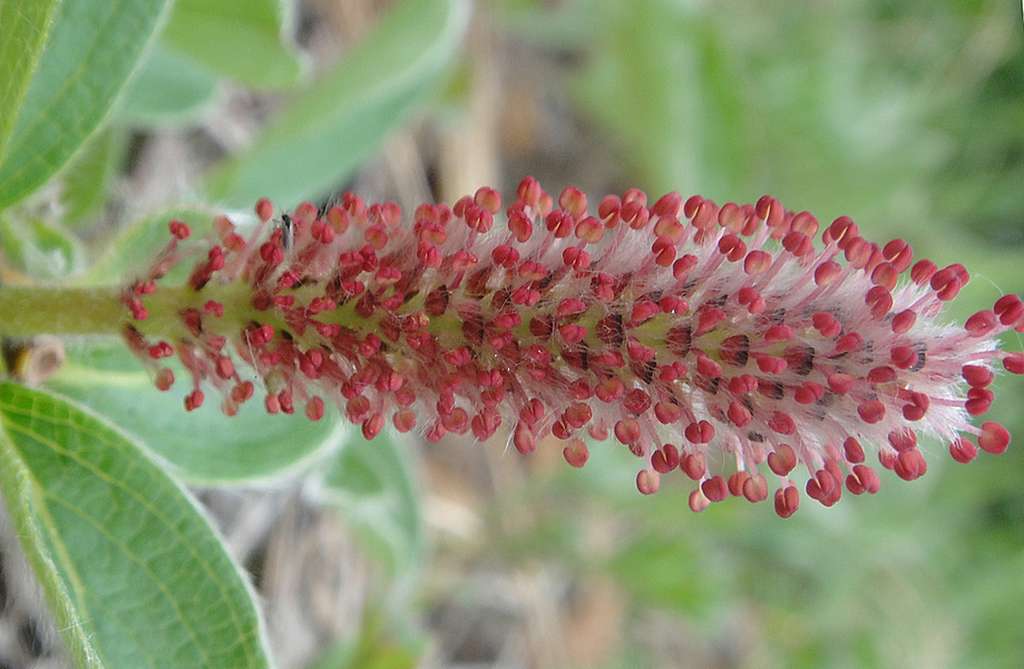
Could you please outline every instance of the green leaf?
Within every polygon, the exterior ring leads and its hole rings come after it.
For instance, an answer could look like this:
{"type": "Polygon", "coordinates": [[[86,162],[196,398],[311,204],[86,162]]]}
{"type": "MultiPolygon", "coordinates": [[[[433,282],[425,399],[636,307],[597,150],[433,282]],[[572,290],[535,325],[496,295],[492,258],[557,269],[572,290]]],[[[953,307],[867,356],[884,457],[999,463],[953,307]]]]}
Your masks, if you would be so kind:
{"type": "Polygon", "coordinates": [[[321,194],[347,177],[378,148],[384,136],[401,125],[436,87],[445,68],[455,53],[466,26],[469,6],[465,0],[405,0],[385,17],[374,31],[353,48],[336,68],[304,93],[274,122],[251,147],[210,174],[207,191],[213,198],[235,206],[248,206],[262,195],[287,205],[321,194]]]}
{"type": "Polygon", "coordinates": [[[122,158],[125,146],[124,135],[114,129],[108,128],[91,138],[63,173],[61,179],[61,202],[63,206],[62,223],[73,227],[82,222],[87,220],[100,210],[107,198],[110,181],[113,177],[122,158]]]}
{"type": "Polygon", "coordinates": [[[371,554],[386,564],[394,576],[414,576],[423,554],[424,540],[418,491],[410,461],[415,452],[388,429],[370,442],[355,435],[336,455],[325,470],[321,490],[325,500],[339,508],[348,522],[360,535],[371,554]]]}
{"type": "Polygon", "coordinates": [[[217,73],[256,87],[281,87],[293,85],[301,78],[303,71],[302,62],[296,53],[290,39],[283,35],[290,30],[287,3],[282,0],[178,0],[164,34],[164,39],[183,53],[188,54],[217,73]]]}
{"type": "Polygon", "coordinates": [[[37,0],[27,3],[10,0],[0,1],[0,98],[3,102],[0,106],[0,160],[4,157],[8,140],[16,122],[23,98],[44,47],[58,0],[37,0]]]}
{"type": "MultiPolygon", "coordinates": [[[[4,207],[30,194],[63,167],[105,119],[115,99],[135,67],[140,56],[154,34],[168,5],[168,0],[111,0],[107,2],[68,1],[62,3],[46,46],[25,97],[4,160],[0,165],[0,207],[4,207]]],[[[18,7],[28,4],[15,2],[18,7]]]]}
{"type": "Polygon", "coordinates": [[[16,219],[5,214],[0,214],[0,253],[8,267],[37,279],[53,279],[62,278],[74,272],[81,266],[82,254],[80,243],[73,235],[55,223],[38,218],[16,219]]]}
{"type": "Polygon", "coordinates": [[[207,70],[185,55],[158,43],[148,56],[137,75],[128,86],[115,113],[118,120],[132,124],[155,125],[179,123],[192,119],[204,110],[213,99],[217,86],[216,78],[207,70]]]}
{"type": "Polygon", "coordinates": [[[328,448],[341,443],[348,431],[348,424],[342,422],[338,412],[329,410],[321,421],[312,422],[299,412],[295,416],[267,415],[258,397],[243,405],[237,416],[229,418],[220,413],[217,398],[213,397],[198,411],[186,412],[181,403],[187,381],[186,371],[175,363],[170,364],[180,382],[166,394],[158,391],[140,364],[118,342],[97,343],[68,347],[66,363],[50,382],[50,386],[112,420],[171,465],[177,475],[193,483],[231,483],[269,478],[287,468],[299,466],[321,448],[328,448]]]}
{"type": "Polygon", "coordinates": [[[0,386],[0,482],[20,540],[77,665],[87,667],[269,667],[258,613],[245,580],[193,500],[128,438],[109,423],[59,397],[4,382],[0,386]]]}

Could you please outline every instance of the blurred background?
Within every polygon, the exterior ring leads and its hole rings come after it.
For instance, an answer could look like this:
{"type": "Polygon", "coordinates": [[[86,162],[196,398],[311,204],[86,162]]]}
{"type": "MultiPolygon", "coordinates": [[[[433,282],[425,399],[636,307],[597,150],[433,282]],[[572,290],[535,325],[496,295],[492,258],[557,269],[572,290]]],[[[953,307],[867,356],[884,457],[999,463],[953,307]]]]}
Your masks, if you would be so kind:
{"type": "MultiPolygon", "coordinates": [[[[1024,43],[1019,5],[999,0],[631,0],[493,0],[474,4],[361,0],[294,0],[273,16],[276,44],[217,52],[218,33],[204,22],[202,3],[182,0],[111,117],[56,185],[37,194],[9,217],[38,221],[36,240],[14,239],[11,226],[0,225],[8,272],[27,271],[40,254],[75,272],[82,252],[58,241],[69,228],[101,259],[133,221],[201,205],[243,207],[266,192],[286,205],[354,190],[368,200],[396,199],[408,213],[422,200],[452,201],[486,183],[510,195],[522,175],[535,175],[550,193],[574,183],[596,196],[638,185],[656,196],[668,190],[745,203],[767,192],[826,221],[847,213],[877,242],[901,236],[940,265],[963,261],[974,277],[949,314],[961,320],[1005,292],[1024,292],[1024,43]],[[463,34],[461,9],[472,10],[463,34]]],[[[553,443],[527,458],[509,454],[498,436],[490,442],[403,443],[393,452],[355,443],[327,466],[300,466],[283,482],[199,488],[235,553],[254,575],[280,666],[325,669],[571,669],[823,667],[1024,667],[1024,455],[1019,447],[964,467],[950,461],[942,444],[925,445],[929,476],[906,485],[887,472],[881,493],[824,509],[808,502],[792,520],[779,520],[768,505],[727,502],[696,516],[686,509],[687,486],[667,484],[651,498],[635,494],[630,456],[618,448],[596,446],[585,470],[567,468],[553,443]]],[[[47,652],[28,613],[9,613],[1,645],[24,662],[47,652]]],[[[999,383],[992,415],[1024,441],[1024,383],[999,383]]]]}

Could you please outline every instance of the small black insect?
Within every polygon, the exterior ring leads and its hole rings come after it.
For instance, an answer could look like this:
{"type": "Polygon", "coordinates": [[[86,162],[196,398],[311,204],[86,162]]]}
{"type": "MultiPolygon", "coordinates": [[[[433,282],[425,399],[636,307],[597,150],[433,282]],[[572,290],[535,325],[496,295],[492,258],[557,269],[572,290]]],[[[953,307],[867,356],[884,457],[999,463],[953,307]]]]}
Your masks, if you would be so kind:
{"type": "Polygon", "coordinates": [[[294,224],[290,216],[286,213],[281,216],[280,228],[282,231],[282,243],[285,251],[291,250],[294,242],[294,224]]]}

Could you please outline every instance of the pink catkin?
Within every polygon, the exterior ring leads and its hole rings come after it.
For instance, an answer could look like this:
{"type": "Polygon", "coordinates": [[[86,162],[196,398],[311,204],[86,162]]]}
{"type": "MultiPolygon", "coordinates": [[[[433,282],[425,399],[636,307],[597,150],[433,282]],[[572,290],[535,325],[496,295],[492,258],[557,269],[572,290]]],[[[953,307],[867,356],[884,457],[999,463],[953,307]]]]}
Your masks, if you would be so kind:
{"type": "Polygon", "coordinates": [[[200,255],[189,277],[195,305],[179,311],[184,333],[176,342],[149,341],[131,323],[124,329],[129,346],[156,372],[156,387],[166,391],[174,377],[154,361],[176,353],[193,379],[184,406],[190,411],[202,406],[204,383],[218,390],[228,416],[255,394],[255,376],[268,413],[293,413],[297,404],[314,421],[333,403],[371,439],[389,422],[402,433],[417,428],[432,442],[450,432],[485,439],[500,431],[525,455],[549,434],[562,441],[563,456],[573,467],[583,467],[589,455],[583,436],[602,439],[611,434],[638,457],[638,491],[651,495],[674,469],[694,485],[688,505],[696,512],[731,495],[757,502],[773,498],[776,513],[788,518],[800,505],[800,490],[828,507],[850,493],[878,492],[879,476],[865,461],[866,446],[899,477],[910,481],[926,473],[927,461],[917,446],[918,432],[944,440],[956,462],[970,462],[979,450],[1002,453],[1010,436],[997,422],[972,423],[994,400],[990,385],[999,368],[1024,373],[1021,354],[1000,352],[996,337],[1009,329],[1024,330],[1024,303],[1009,294],[959,327],[942,322],[942,310],[970,278],[965,267],[912,260],[912,249],[901,239],[879,246],[862,238],[854,221],[842,216],[822,231],[813,214],[787,211],[770,195],[745,206],[670,193],[651,203],[639,189],[604,197],[594,209],[584,193],[569,186],[555,200],[529,176],[520,183],[514,201],[500,220],[501,196],[488,187],[449,206],[422,204],[406,226],[395,203],[367,204],[350,193],[324,212],[305,202],[278,224],[270,201],[258,201],[256,230],[243,234],[224,216],[215,221],[216,238],[192,249],[180,248],[191,232],[180,220],[170,223],[171,238],[146,275],[126,289],[123,302],[135,322],[148,318],[146,303],[164,274],[184,257],[200,255]],[[252,318],[232,323],[231,307],[214,298],[233,288],[252,318]],[[736,464],[716,473],[710,465],[725,460],[736,464]]]}

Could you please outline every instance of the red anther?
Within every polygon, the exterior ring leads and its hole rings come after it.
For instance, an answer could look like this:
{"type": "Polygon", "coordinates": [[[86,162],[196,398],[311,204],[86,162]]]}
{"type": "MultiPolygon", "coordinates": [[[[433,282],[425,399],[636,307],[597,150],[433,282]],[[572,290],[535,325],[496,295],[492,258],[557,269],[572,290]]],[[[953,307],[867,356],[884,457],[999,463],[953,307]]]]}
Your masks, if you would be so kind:
{"type": "Polygon", "coordinates": [[[710,200],[704,200],[699,207],[692,221],[693,225],[699,229],[706,231],[711,229],[714,225],[717,219],[717,213],[718,209],[714,202],[710,200]]]}
{"type": "Polygon", "coordinates": [[[149,356],[154,359],[158,359],[173,356],[173,349],[169,343],[162,341],[150,346],[147,351],[149,356]]]}
{"type": "Polygon", "coordinates": [[[380,432],[384,425],[384,416],[380,413],[374,413],[364,420],[361,425],[361,431],[363,438],[369,441],[374,439],[380,432]]]}
{"type": "Polygon", "coordinates": [[[1024,374],[1024,353],[1014,353],[1006,355],[1003,359],[1003,366],[1008,371],[1015,374],[1024,374]]]}
{"type": "Polygon", "coordinates": [[[702,306],[697,312],[698,324],[694,336],[701,336],[711,331],[721,322],[726,319],[727,315],[725,311],[716,307],[702,306]]]}
{"type": "Polygon", "coordinates": [[[917,362],[918,358],[917,350],[910,346],[895,346],[890,349],[890,360],[898,369],[909,369],[917,362]]]}
{"type": "Polygon", "coordinates": [[[811,404],[821,399],[824,395],[825,390],[823,386],[813,382],[805,382],[794,391],[794,398],[798,404],[811,404]]]}
{"type": "Polygon", "coordinates": [[[703,494],[699,488],[691,491],[688,497],[688,506],[692,512],[699,513],[705,510],[710,506],[710,502],[703,494]]]}
{"type": "Polygon", "coordinates": [[[772,415],[768,422],[769,428],[778,434],[791,435],[795,433],[796,429],[796,425],[793,419],[789,414],[779,411],[775,411],[772,415]]]}
{"type": "Polygon", "coordinates": [[[931,276],[930,283],[931,288],[935,291],[938,298],[943,301],[948,301],[953,299],[959,292],[963,284],[959,276],[958,272],[952,265],[936,272],[931,276]]]}
{"type": "Polygon", "coordinates": [[[796,230],[792,230],[787,233],[783,239],[783,247],[794,256],[801,257],[810,254],[814,249],[812,240],[805,234],[796,230]]]}
{"type": "Polygon", "coordinates": [[[846,461],[852,464],[862,463],[864,460],[864,451],[858,440],[853,437],[847,437],[843,444],[844,453],[846,461]]]}
{"type": "Polygon", "coordinates": [[[862,238],[853,238],[845,246],[844,251],[844,255],[849,265],[857,269],[863,269],[868,266],[876,249],[873,245],[862,238]]]}
{"type": "Polygon", "coordinates": [[[474,201],[478,206],[483,208],[492,214],[496,214],[501,208],[501,197],[499,193],[493,189],[488,187],[481,187],[476,192],[474,196],[474,201]]]}
{"type": "Polygon", "coordinates": [[[633,419],[623,419],[616,422],[614,428],[614,433],[617,439],[623,444],[628,446],[636,443],[640,440],[641,430],[639,422],[633,419]]]}
{"type": "Polygon", "coordinates": [[[622,381],[616,377],[601,380],[594,389],[594,393],[602,402],[609,403],[617,401],[625,394],[625,387],[622,381]]]}
{"type": "Polygon", "coordinates": [[[759,473],[755,473],[744,480],[741,491],[743,496],[751,503],[757,503],[767,499],[768,493],[767,481],[764,476],[759,473]]]}
{"type": "Polygon", "coordinates": [[[900,239],[894,239],[887,243],[883,248],[882,255],[892,265],[897,272],[903,272],[909,267],[913,257],[912,247],[904,240],[900,239]]]}
{"type": "Polygon", "coordinates": [[[573,218],[577,219],[585,215],[587,208],[587,196],[579,189],[573,186],[567,186],[561,193],[558,200],[559,205],[562,209],[567,211],[573,218]]]}
{"type": "Polygon", "coordinates": [[[976,458],[977,454],[977,447],[970,440],[961,437],[954,440],[949,447],[949,454],[955,461],[961,464],[968,464],[976,458]]]}
{"type": "Polygon", "coordinates": [[[977,312],[967,319],[965,326],[965,330],[974,337],[979,337],[989,334],[997,325],[997,316],[991,311],[983,310],[977,312]]]}
{"type": "Polygon", "coordinates": [[[865,488],[853,474],[851,474],[846,477],[845,481],[847,489],[854,495],[860,495],[865,492],[865,488]]]}
{"type": "Polygon", "coordinates": [[[991,390],[984,388],[979,388],[971,387],[967,394],[967,400],[965,403],[965,408],[970,415],[975,416],[982,415],[988,411],[994,399],[994,395],[991,390]]]}
{"type": "Polygon", "coordinates": [[[702,492],[707,499],[712,502],[719,502],[725,499],[728,495],[728,488],[723,478],[719,475],[715,475],[701,483],[700,487],[702,492]]]}
{"type": "Polygon", "coordinates": [[[856,378],[847,374],[838,372],[827,375],[827,382],[830,390],[835,393],[842,395],[847,393],[856,384],[856,378]]]}
{"type": "Polygon", "coordinates": [[[786,370],[788,366],[786,359],[781,357],[763,354],[755,354],[753,356],[760,371],[766,374],[779,374],[786,370]]]}
{"type": "Polygon", "coordinates": [[[893,471],[902,479],[908,481],[915,480],[925,474],[927,470],[927,463],[920,452],[914,449],[899,452],[893,467],[893,471]]]}
{"type": "Polygon", "coordinates": [[[766,222],[769,227],[776,227],[782,223],[784,219],[785,211],[779,202],[773,197],[769,195],[763,195],[757,201],[755,205],[755,211],[758,217],[766,222]]]}
{"type": "Polygon", "coordinates": [[[631,337],[627,342],[627,353],[630,359],[636,362],[645,364],[654,361],[656,356],[656,351],[652,348],[645,346],[635,339],[631,337]]]}
{"type": "Polygon", "coordinates": [[[396,430],[400,433],[404,433],[408,432],[414,428],[416,424],[416,416],[415,412],[409,409],[402,409],[395,412],[392,417],[392,422],[396,430]]]}
{"type": "Polygon", "coordinates": [[[280,403],[278,397],[272,394],[269,394],[265,397],[264,402],[265,408],[268,414],[278,414],[281,410],[280,403]]]}
{"type": "Polygon", "coordinates": [[[582,299],[576,298],[566,298],[559,302],[554,313],[558,317],[564,317],[571,316],[585,312],[587,309],[587,305],[582,299]]]}
{"type": "Polygon", "coordinates": [[[874,267],[871,273],[871,280],[874,285],[884,288],[889,291],[893,290],[896,285],[899,273],[891,263],[883,262],[874,267]]]}
{"type": "Polygon", "coordinates": [[[866,377],[869,383],[876,384],[882,384],[889,383],[895,380],[897,376],[895,371],[892,367],[886,366],[881,366],[870,369],[866,377]]]}
{"type": "Polygon", "coordinates": [[[1010,435],[1007,429],[999,423],[990,421],[984,422],[981,426],[982,433],[978,438],[978,445],[984,450],[989,453],[996,454],[1001,454],[1006,451],[1011,440],[1010,435]]]}
{"type": "Polygon", "coordinates": [[[746,256],[744,260],[744,270],[746,274],[751,275],[762,273],[768,269],[772,262],[772,256],[767,252],[760,250],[752,250],[746,256]]]}
{"type": "Polygon", "coordinates": [[[659,402],[654,405],[654,412],[658,421],[663,424],[670,424],[679,420],[683,415],[683,410],[678,405],[668,402],[659,402]]]}
{"type": "Polygon", "coordinates": [[[709,378],[718,378],[722,376],[722,369],[720,365],[705,355],[699,355],[697,358],[697,372],[709,378]]]}
{"type": "Polygon", "coordinates": [[[643,300],[635,303],[632,308],[630,318],[630,325],[634,327],[644,323],[659,313],[661,310],[658,304],[651,301],[643,300]]]}
{"type": "Polygon", "coordinates": [[[314,396],[306,403],[305,412],[306,416],[312,421],[318,421],[324,416],[324,404],[322,399],[318,396],[314,396]]]}
{"type": "Polygon", "coordinates": [[[833,338],[840,333],[842,329],[842,325],[833,315],[826,312],[817,312],[812,315],[812,323],[814,328],[824,337],[833,338]]]}
{"type": "MultiPolygon", "coordinates": [[[[283,390],[277,394],[278,403],[281,411],[286,414],[290,414],[294,413],[294,406],[291,392],[287,390],[283,390]]],[[[350,406],[353,403],[349,402],[350,406]]],[[[365,402],[365,398],[362,398],[365,402]]]]}
{"type": "Polygon", "coordinates": [[[262,197],[257,200],[254,209],[255,212],[261,221],[265,223],[271,220],[274,214],[274,208],[272,203],[267,197],[262,197]]]}
{"type": "Polygon", "coordinates": [[[785,487],[777,489],[774,496],[774,508],[776,513],[783,519],[791,517],[798,509],[800,501],[799,492],[795,486],[789,485],[785,487]]]}
{"type": "Polygon", "coordinates": [[[917,315],[913,310],[907,309],[896,314],[893,319],[891,326],[894,333],[899,334],[905,333],[911,329],[916,321],[917,315]]]}
{"type": "Polygon", "coordinates": [[[814,237],[817,233],[820,227],[817,219],[814,215],[807,211],[801,211],[794,216],[791,223],[791,229],[799,232],[808,237],[814,237]]]}
{"type": "Polygon", "coordinates": [[[687,218],[693,219],[704,200],[700,195],[693,195],[686,200],[683,206],[683,215],[687,218]]]}
{"type": "Polygon", "coordinates": [[[517,197],[523,202],[531,207],[535,207],[543,195],[543,191],[538,181],[533,176],[526,176],[520,182],[517,187],[517,197]]]}
{"type": "Polygon", "coordinates": [[[657,216],[678,217],[682,206],[682,199],[679,193],[675,192],[669,192],[659,198],[651,208],[652,213],[657,216]]]}
{"type": "Polygon", "coordinates": [[[975,387],[983,388],[991,384],[994,378],[994,375],[991,369],[978,365],[964,365],[961,369],[961,374],[964,379],[970,386],[975,387]]]}
{"type": "Polygon", "coordinates": [[[814,273],[815,284],[819,286],[825,286],[833,282],[842,273],[842,267],[837,263],[833,261],[825,261],[816,267],[814,273]]]}
{"type": "Polygon", "coordinates": [[[548,232],[553,234],[556,239],[562,239],[572,234],[574,224],[570,215],[563,211],[553,211],[543,220],[548,229],[548,232]]]}
{"type": "Polygon", "coordinates": [[[638,472],[636,479],[636,486],[639,492],[645,495],[656,493],[660,486],[660,477],[658,473],[651,470],[645,469],[638,472]]]}
{"type": "Polygon", "coordinates": [[[787,476],[795,467],[797,463],[797,457],[793,448],[789,445],[784,443],[775,445],[774,451],[767,456],[767,463],[772,472],[779,476],[787,476]]]}
{"type": "Polygon", "coordinates": [[[742,404],[736,400],[732,400],[729,405],[727,412],[728,418],[735,426],[741,428],[749,424],[752,418],[751,412],[742,404]]]}
{"type": "Polygon", "coordinates": [[[834,219],[823,235],[823,240],[826,244],[834,242],[842,249],[853,239],[859,237],[859,231],[858,227],[850,217],[844,215],[834,219]]]}
{"type": "Polygon", "coordinates": [[[687,302],[679,297],[671,296],[664,296],[659,300],[658,305],[662,313],[671,314],[685,314],[689,307],[687,302]]]}
{"type": "Polygon", "coordinates": [[[673,444],[664,444],[661,449],[656,450],[652,455],[651,460],[651,464],[655,471],[661,474],[667,474],[679,466],[680,460],[678,449],[673,444]]]}
{"type": "Polygon", "coordinates": [[[203,311],[216,317],[222,317],[224,313],[224,309],[223,304],[214,300],[208,300],[203,307],[203,311]]]}
{"type": "Polygon", "coordinates": [[[592,416],[592,410],[588,404],[581,402],[574,402],[563,412],[562,417],[566,424],[575,429],[581,428],[589,422],[592,416]]]}
{"type": "Polygon", "coordinates": [[[1024,317],[1024,304],[1018,296],[1014,294],[1007,294],[998,299],[993,306],[993,310],[998,317],[1001,324],[1009,327],[1014,325],[1024,317]]]}
{"type": "Polygon", "coordinates": [[[622,204],[620,198],[615,195],[606,195],[600,202],[597,209],[599,218],[609,227],[615,227],[622,204]]]}
{"type": "Polygon", "coordinates": [[[877,493],[880,488],[880,480],[876,472],[870,466],[862,464],[856,464],[852,470],[854,475],[865,491],[871,494],[877,493]]]}
{"type": "Polygon", "coordinates": [[[758,388],[758,379],[752,375],[744,374],[729,379],[728,385],[729,391],[736,395],[740,395],[753,392],[758,388]]]}
{"type": "Polygon", "coordinates": [[[911,271],[911,278],[913,282],[919,285],[923,285],[931,280],[937,271],[937,266],[931,260],[923,259],[915,263],[911,271]]]}
{"type": "Polygon", "coordinates": [[[154,383],[157,389],[161,391],[167,391],[172,387],[175,379],[173,371],[168,368],[161,368],[157,373],[155,377],[154,383]]]}
{"type": "Polygon", "coordinates": [[[912,449],[916,447],[917,443],[916,433],[906,427],[890,431],[886,438],[896,451],[900,452],[912,449]]]}
{"type": "Polygon", "coordinates": [[[533,230],[533,226],[529,218],[523,212],[516,210],[510,210],[508,216],[508,227],[518,242],[523,243],[529,240],[532,235],[533,230]]]}
{"type": "Polygon", "coordinates": [[[226,380],[232,378],[234,375],[234,366],[230,357],[219,357],[216,362],[216,366],[215,367],[217,375],[221,378],[226,380]]]}
{"type": "Polygon", "coordinates": [[[350,219],[348,211],[338,206],[333,206],[327,211],[326,218],[328,223],[336,235],[342,234],[349,228],[350,219]]]}
{"type": "Polygon", "coordinates": [[[718,249],[720,253],[726,256],[729,261],[736,262],[743,258],[746,254],[746,244],[737,236],[730,233],[721,237],[718,243],[718,249]]]}
{"type": "Polygon", "coordinates": [[[864,422],[871,424],[877,423],[884,419],[885,413],[885,406],[881,401],[875,400],[868,400],[858,405],[857,410],[860,417],[864,422]]]}
{"type": "Polygon", "coordinates": [[[865,297],[865,302],[870,308],[872,316],[876,319],[881,319],[888,313],[893,304],[893,299],[891,293],[883,286],[873,286],[867,293],[865,297]]]}
{"type": "Polygon", "coordinates": [[[861,349],[863,345],[863,339],[857,332],[850,332],[843,335],[836,340],[834,350],[834,354],[842,354],[857,351],[861,349]]]}
{"type": "Polygon", "coordinates": [[[582,468],[586,463],[589,457],[589,450],[585,442],[577,438],[570,439],[567,446],[562,449],[563,457],[568,464],[576,468],[582,468]]]}
{"type": "Polygon", "coordinates": [[[185,222],[178,220],[173,220],[169,222],[169,230],[172,236],[179,240],[185,240],[190,236],[191,232],[190,227],[185,222]]]}
{"type": "Polygon", "coordinates": [[[190,412],[202,406],[205,397],[203,392],[199,389],[195,389],[185,397],[184,402],[185,409],[190,412]]]}
{"type": "Polygon", "coordinates": [[[679,467],[690,480],[698,481],[702,479],[706,473],[706,462],[703,453],[685,453],[680,457],[679,467]]]}
{"type": "Polygon", "coordinates": [[[628,412],[634,415],[639,416],[645,412],[650,407],[651,403],[650,395],[641,389],[636,388],[627,392],[623,400],[623,406],[628,412]]]}
{"type": "Polygon", "coordinates": [[[235,385],[232,389],[230,394],[232,401],[238,404],[242,404],[252,397],[255,391],[255,387],[251,381],[245,381],[235,385]]]}
{"type": "Polygon", "coordinates": [[[683,433],[689,442],[696,444],[709,443],[714,437],[715,431],[713,425],[707,421],[702,420],[688,424],[683,433]]]}
{"type": "Polygon", "coordinates": [[[453,407],[450,412],[441,415],[440,420],[444,428],[450,432],[457,434],[464,434],[469,428],[470,424],[468,413],[461,407],[453,407]]]}
{"type": "Polygon", "coordinates": [[[673,276],[678,280],[683,279],[691,270],[695,268],[698,262],[698,257],[692,254],[687,254],[674,261],[672,266],[673,270],[673,276]]]}
{"type": "Polygon", "coordinates": [[[727,480],[727,485],[729,492],[732,496],[741,496],[742,494],[744,484],[750,479],[750,473],[741,470],[733,473],[727,480]]]}
{"type": "Polygon", "coordinates": [[[597,243],[602,239],[606,228],[602,222],[596,218],[592,217],[586,217],[576,224],[575,229],[575,236],[580,239],[589,243],[597,243]]]}

